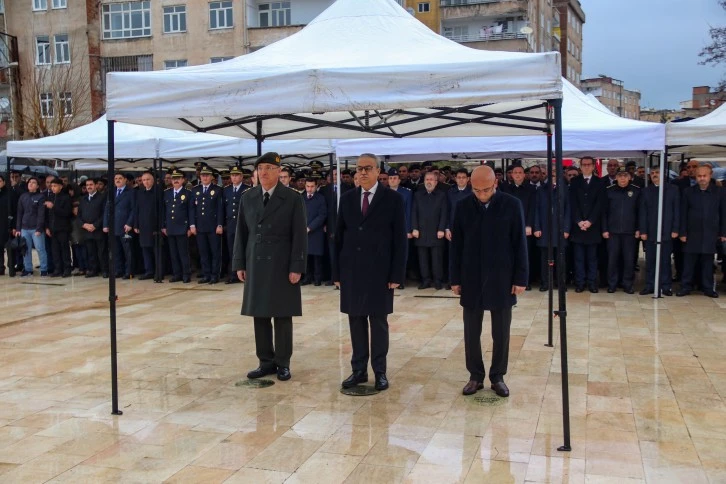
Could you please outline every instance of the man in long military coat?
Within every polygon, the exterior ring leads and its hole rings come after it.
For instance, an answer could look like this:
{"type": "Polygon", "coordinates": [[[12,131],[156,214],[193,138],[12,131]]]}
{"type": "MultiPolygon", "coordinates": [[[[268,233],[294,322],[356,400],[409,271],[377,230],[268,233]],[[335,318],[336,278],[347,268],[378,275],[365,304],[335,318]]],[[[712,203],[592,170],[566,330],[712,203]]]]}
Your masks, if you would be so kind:
{"type": "Polygon", "coordinates": [[[369,354],[375,378],[375,389],[386,390],[389,385],[386,373],[386,360],[389,344],[387,315],[393,312],[394,289],[404,283],[407,239],[403,197],[378,182],[379,161],[374,154],[363,154],[358,159],[356,169],[360,182],[360,186],[341,195],[335,238],[337,242],[336,261],[333,265],[333,278],[341,293],[341,312],[348,314],[353,352],[351,362],[353,373],[341,384],[346,389],[368,381],[367,373],[369,354]],[[369,324],[371,337],[369,353],[369,324]]]}
{"type": "Polygon", "coordinates": [[[256,352],[260,366],[247,374],[248,378],[257,378],[276,373],[279,380],[283,381],[291,379],[290,363],[293,347],[292,316],[302,316],[301,292],[299,283],[307,261],[307,232],[304,202],[299,193],[279,183],[280,157],[277,153],[269,152],[260,157],[255,164],[259,179],[259,184],[242,195],[235,239],[232,266],[241,281],[245,282],[242,310],[240,314],[254,317],[256,352]],[[272,318],[274,318],[274,344],[272,318]]]}
{"type": "MultiPolygon", "coordinates": [[[[160,187],[156,185],[152,172],[146,172],[141,175],[142,187],[136,191],[136,211],[134,232],[140,237],[138,238],[142,253],[144,268],[144,273],[138,278],[142,280],[154,278],[156,266],[155,247],[155,238],[158,234],[160,227],[159,207],[162,197],[162,193],[160,187]]],[[[164,273],[158,270],[159,275],[164,273]]]]}

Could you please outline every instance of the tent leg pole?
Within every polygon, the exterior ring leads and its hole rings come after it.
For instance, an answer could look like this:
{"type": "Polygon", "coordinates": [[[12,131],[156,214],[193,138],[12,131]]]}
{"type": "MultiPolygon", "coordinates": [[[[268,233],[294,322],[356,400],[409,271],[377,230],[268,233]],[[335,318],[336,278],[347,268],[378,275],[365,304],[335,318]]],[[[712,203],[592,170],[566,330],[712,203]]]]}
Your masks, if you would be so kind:
{"type": "Polygon", "coordinates": [[[262,154],[262,144],[263,140],[262,135],[262,122],[263,121],[259,120],[256,123],[256,135],[257,151],[257,155],[259,158],[262,154]]]}
{"type": "Polygon", "coordinates": [[[658,193],[657,229],[656,238],[656,245],[655,270],[654,291],[653,298],[657,299],[662,297],[660,283],[661,261],[662,239],[663,210],[664,200],[664,185],[668,180],[668,174],[665,170],[665,161],[668,156],[668,148],[667,145],[661,153],[660,166],[660,182],[658,193]]]}
{"type": "MultiPolygon", "coordinates": [[[[115,242],[115,232],[114,228],[115,220],[114,214],[115,210],[115,193],[113,189],[107,189],[108,219],[108,237],[109,241],[108,260],[110,319],[111,372],[112,388],[112,415],[123,415],[119,409],[118,386],[117,353],[116,316],[116,305],[117,297],[116,293],[115,262],[116,249],[115,242]]],[[[114,133],[115,121],[108,121],[108,179],[113,181],[115,168],[114,133]]]]}
{"type": "MultiPolygon", "coordinates": [[[[547,195],[548,199],[547,226],[547,232],[548,236],[547,245],[547,266],[548,268],[546,277],[548,282],[548,334],[547,347],[553,347],[554,292],[553,275],[554,259],[552,239],[553,231],[553,210],[554,212],[553,197],[554,193],[552,183],[553,162],[552,141],[552,133],[551,126],[548,126],[547,139],[547,165],[548,169],[547,174],[548,190],[547,195]]],[[[545,273],[540,276],[545,278],[545,273]]]]}
{"type": "Polygon", "coordinates": [[[155,282],[162,283],[164,275],[162,265],[162,235],[161,231],[162,227],[162,219],[161,215],[163,210],[163,185],[158,184],[163,182],[163,161],[158,158],[158,178],[155,179],[155,190],[158,190],[156,197],[155,196],[157,215],[157,230],[155,242],[155,282]]]}
{"type": "MultiPolygon", "coordinates": [[[[565,276],[565,246],[564,232],[565,198],[562,194],[562,190],[558,190],[555,195],[558,206],[558,219],[559,223],[557,256],[558,295],[559,309],[557,313],[560,323],[560,335],[562,390],[563,418],[563,445],[558,447],[558,451],[571,451],[570,432],[569,397],[566,323],[567,319],[565,276]]],[[[554,107],[555,133],[555,152],[558,184],[561,188],[565,186],[563,167],[562,126],[562,99],[550,101],[550,105],[554,107]]]]}

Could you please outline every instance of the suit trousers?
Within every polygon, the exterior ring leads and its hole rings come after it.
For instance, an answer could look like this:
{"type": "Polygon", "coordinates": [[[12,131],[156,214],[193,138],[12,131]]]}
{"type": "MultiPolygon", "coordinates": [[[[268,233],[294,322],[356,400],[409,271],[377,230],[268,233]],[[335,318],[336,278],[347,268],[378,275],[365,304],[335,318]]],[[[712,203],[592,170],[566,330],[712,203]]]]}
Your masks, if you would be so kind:
{"type": "Polygon", "coordinates": [[[351,337],[352,349],[351,366],[353,371],[367,371],[369,356],[374,373],[385,373],[387,369],[387,355],[389,347],[389,329],[387,320],[387,316],[357,316],[349,315],[349,324],[351,337]],[[369,324],[370,326],[370,354],[369,351],[369,324]]]}
{"type": "Polygon", "coordinates": [[[610,234],[608,241],[608,287],[612,289],[616,288],[622,273],[622,282],[625,289],[633,288],[634,278],[634,255],[635,249],[634,238],[634,234],[610,234]]]}
{"type": "Polygon", "coordinates": [[[590,285],[596,285],[596,280],[598,268],[598,244],[588,244],[574,243],[574,250],[575,274],[575,285],[582,288],[586,282],[590,285]]]}
{"type": "Polygon", "coordinates": [[[50,274],[57,270],[61,271],[61,268],[56,266],[53,259],[52,254],[52,238],[45,234],[44,233],[45,243],[45,247],[47,254],[47,270],[50,274]]]}
{"type": "Polygon", "coordinates": [[[221,263],[220,259],[221,243],[221,236],[213,232],[198,233],[196,237],[200,258],[202,274],[208,278],[219,278],[221,263]]]}
{"type": "MultiPolygon", "coordinates": [[[[152,246],[148,247],[141,247],[144,269],[144,274],[149,275],[156,276],[156,247],[152,246]]],[[[160,274],[163,275],[163,272],[160,274]]]]}
{"type": "Polygon", "coordinates": [[[682,279],[684,263],[683,243],[677,238],[673,240],[673,255],[675,270],[675,279],[680,280],[682,279]]]}
{"type": "Polygon", "coordinates": [[[317,283],[321,282],[323,277],[323,255],[313,255],[309,254],[306,266],[306,273],[304,278],[308,283],[312,280],[317,283]]]}
{"type": "MultiPolygon", "coordinates": [[[[540,287],[549,288],[549,272],[548,249],[545,247],[539,247],[540,267],[541,278],[540,279],[540,287]]],[[[553,246],[552,259],[553,257],[552,277],[553,287],[556,287],[558,283],[557,264],[557,247],[553,246]]]]}
{"type": "Polygon", "coordinates": [[[526,237],[527,243],[527,248],[529,260],[529,276],[528,285],[537,280],[544,281],[546,280],[546,272],[542,272],[542,262],[540,259],[540,251],[536,244],[537,239],[533,236],[526,237]]]}
{"type": "Polygon", "coordinates": [[[134,274],[134,262],[132,240],[133,242],[133,237],[128,238],[124,235],[118,236],[118,235],[114,237],[116,246],[115,272],[117,276],[134,274]]]}
{"type": "MultiPolygon", "coordinates": [[[[666,241],[662,241],[661,246],[661,258],[660,256],[661,265],[659,277],[659,289],[672,289],[672,280],[671,257],[673,245],[670,238],[666,241]]],[[[644,242],[646,254],[646,289],[654,290],[655,286],[655,272],[656,254],[657,246],[655,240],[648,240],[644,242]]]]}
{"type": "Polygon", "coordinates": [[[52,258],[54,262],[55,272],[57,274],[65,273],[70,274],[72,270],[71,261],[71,256],[69,240],[69,232],[60,231],[52,232],[51,242],[52,258]]]}
{"type": "MultiPolygon", "coordinates": [[[[489,374],[489,378],[492,383],[503,382],[504,376],[507,372],[512,311],[512,306],[490,310],[492,339],[493,339],[492,360],[489,374]]],[[[470,374],[470,380],[483,382],[485,375],[485,371],[482,354],[481,339],[483,316],[484,310],[464,307],[463,312],[466,367],[470,374]]]]}
{"type": "Polygon", "coordinates": [[[292,317],[278,317],[274,318],[274,344],[273,341],[273,329],[272,318],[266,318],[254,317],[254,323],[256,354],[260,363],[260,367],[267,369],[275,366],[289,368],[293,349],[293,338],[292,317]]]}
{"type": "Polygon", "coordinates": [[[433,272],[433,279],[435,283],[443,283],[443,247],[418,247],[419,262],[421,278],[423,282],[431,282],[433,272]]]}
{"type": "Polygon", "coordinates": [[[713,261],[714,260],[713,253],[706,254],[692,253],[684,252],[684,261],[682,279],[682,289],[687,291],[694,290],[694,280],[696,272],[700,270],[700,280],[699,285],[701,290],[705,292],[710,292],[714,290],[713,261]]]}
{"type": "Polygon", "coordinates": [[[177,278],[182,277],[190,277],[191,273],[191,268],[189,252],[189,243],[187,235],[170,235],[168,238],[171,263],[173,276],[177,278]]]}
{"type": "Polygon", "coordinates": [[[236,232],[236,227],[230,229],[231,225],[232,224],[228,224],[225,233],[226,242],[227,250],[227,267],[228,271],[229,279],[237,279],[236,272],[232,268],[231,260],[233,259],[234,243],[236,232]]]}
{"type": "Polygon", "coordinates": [[[106,273],[108,272],[108,261],[106,247],[106,237],[104,236],[99,238],[87,237],[84,243],[86,247],[89,271],[93,274],[98,274],[99,272],[106,273]]]}

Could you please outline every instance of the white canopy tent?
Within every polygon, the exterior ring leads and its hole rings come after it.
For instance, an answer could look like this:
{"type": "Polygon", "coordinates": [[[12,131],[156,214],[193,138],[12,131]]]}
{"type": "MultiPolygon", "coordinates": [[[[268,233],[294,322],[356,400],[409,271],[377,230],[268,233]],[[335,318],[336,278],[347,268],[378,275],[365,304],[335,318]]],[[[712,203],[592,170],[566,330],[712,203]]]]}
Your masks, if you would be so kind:
{"type": "MultiPolygon", "coordinates": [[[[665,143],[665,125],[622,118],[611,112],[596,99],[584,94],[567,80],[563,79],[563,106],[562,110],[563,134],[563,156],[580,157],[587,155],[603,157],[617,156],[624,157],[642,157],[646,152],[661,151],[665,143]]],[[[434,138],[376,139],[340,140],[336,146],[336,154],[340,157],[349,157],[368,152],[389,156],[389,161],[431,160],[455,157],[460,159],[469,158],[473,159],[498,157],[515,158],[543,158],[547,156],[547,138],[540,136],[509,136],[505,137],[463,137],[442,139],[434,138]]]]}
{"type": "Polygon", "coordinates": [[[712,112],[700,118],[682,122],[670,122],[666,124],[666,143],[671,151],[676,151],[682,153],[687,157],[722,156],[726,151],[726,103],[712,112]]]}

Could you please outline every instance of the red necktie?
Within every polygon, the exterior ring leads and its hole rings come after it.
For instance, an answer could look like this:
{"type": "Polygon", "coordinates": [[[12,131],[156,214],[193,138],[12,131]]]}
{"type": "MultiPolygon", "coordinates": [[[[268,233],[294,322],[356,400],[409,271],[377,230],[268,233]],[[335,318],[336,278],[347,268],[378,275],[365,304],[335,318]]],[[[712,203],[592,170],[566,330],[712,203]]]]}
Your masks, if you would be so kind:
{"type": "Polygon", "coordinates": [[[364,192],[364,197],[362,205],[362,215],[365,217],[367,213],[369,206],[369,197],[371,193],[369,192],[364,192]]]}

